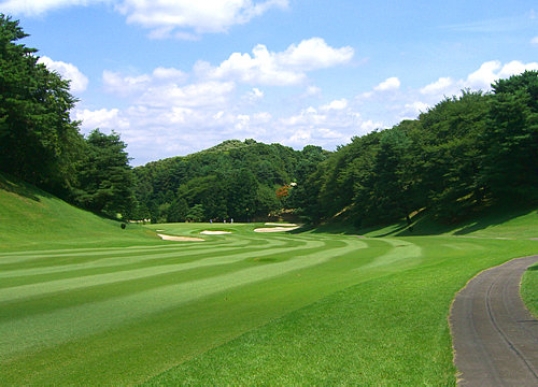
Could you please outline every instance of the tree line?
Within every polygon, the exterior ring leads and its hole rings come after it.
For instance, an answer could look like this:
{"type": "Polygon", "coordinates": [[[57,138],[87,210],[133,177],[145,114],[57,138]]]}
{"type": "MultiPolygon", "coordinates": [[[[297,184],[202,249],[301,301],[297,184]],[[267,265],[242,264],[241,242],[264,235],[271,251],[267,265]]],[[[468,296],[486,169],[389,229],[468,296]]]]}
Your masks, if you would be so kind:
{"type": "Polygon", "coordinates": [[[495,81],[490,93],[465,90],[460,97],[446,98],[414,120],[406,120],[391,128],[373,132],[361,137],[354,137],[350,144],[341,147],[318,166],[317,170],[298,183],[303,189],[296,192],[295,207],[315,223],[342,214],[358,226],[367,226],[410,218],[425,211],[445,222],[456,222],[471,213],[492,205],[507,202],[534,205],[538,200],[538,71],[527,71],[522,74],[495,81]]]}
{"type": "Polygon", "coordinates": [[[266,218],[272,214],[279,214],[284,207],[296,177],[314,168],[319,161],[327,157],[328,153],[320,147],[308,146],[300,152],[278,144],[263,144],[250,139],[243,142],[236,140],[228,140],[213,148],[184,157],[178,157],[152,162],[134,169],[135,181],[135,194],[137,201],[137,217],[161,222],[204,221],[212,220],[223,221],[232,219],[244,221],[266,218]]]}
{"type": "Polygon", "coordinates": [[[80,132],[80,123],[71,119],[70,112],[77,101],[70,93],[68,81],[38,62],[37,50],[18,42],[28,36],[16,21],[0,13],[0,171],[33,184],[87,210],[113,217],[118,213],[127,214],[134,203],[132,184],[132,174],[125,145],[117,133],[105,134],[96,129],[85,138],[80,132]]]}
{"type": "Polygon", "coordinates": [[[425,211],[444,221],[455,222],[472,212],[501,202],[512,201],[535,204],[538,200],[538,71],[530,71],[494,82],[491,92],[463,90],[461,96],[446,98],[413,120],[405,120],[391,128],[372,132],[359,137],[331,152],[316,146],[307,146],[300,151],[277,144],[265,144],[250,140],[228,140],[217,146],[191,155],[160,160],[135,168],[130,167],[125,144],[117,133],[106,134],[96,129],[86,136],[80,134],[80,123],[71,119],[69,113],[77,101],[69,92],[69,82],[39,63],[36,50],[19,43],[26,35],[18,22],[0,14],[0,172],[20,178],[85,209],[110,217],[120,214],[126,219],[148,219],[154,222],[200,221],[233,219],[247,221],[283,211],[292,212],[312,224],[331,219],[345,219],[360,227],[408,219],[425,211]]]}

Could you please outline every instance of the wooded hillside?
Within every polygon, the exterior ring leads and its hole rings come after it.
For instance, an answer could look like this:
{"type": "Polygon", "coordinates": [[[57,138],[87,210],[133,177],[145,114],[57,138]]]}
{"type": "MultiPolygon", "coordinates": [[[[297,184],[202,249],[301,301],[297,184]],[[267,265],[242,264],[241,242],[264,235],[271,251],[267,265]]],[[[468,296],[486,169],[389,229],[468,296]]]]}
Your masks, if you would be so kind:
{"type": "Polygon", "coordinates": [[[175,222],[182,221],[237,220],[246,221],[276,213],[289,206],[287,202],[295,181],[299,178],[305,178],[329,154],[319,147],[309,146],[302,151],[296,151],[291,148],[276,144],[269,145],[250,140],[243,141],[229,140],[217,146],[195,154],[158,161],[134,169],[135,179],[135,192],[139,205],[136,212],[137,217],[161,221],[175,222]]]}

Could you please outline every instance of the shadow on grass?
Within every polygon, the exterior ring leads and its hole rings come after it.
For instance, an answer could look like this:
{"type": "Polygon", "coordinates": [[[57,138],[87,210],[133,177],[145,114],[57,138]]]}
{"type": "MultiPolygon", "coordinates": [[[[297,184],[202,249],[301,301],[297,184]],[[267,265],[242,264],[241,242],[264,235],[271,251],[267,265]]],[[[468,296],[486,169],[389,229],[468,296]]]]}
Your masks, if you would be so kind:
{"type": "Polygon", "coordinates": [[[0,189],[4,190],[11,193],[39,202],[40,198],[37,194],[39,193],[40,196],[44,196],[49,195],[19,180],[0,174],[0,189]]]}
{"type": "Polygon", "coordinates": [[[399,236],[408,236],[417,235],[424,236],[446,234],[451,234],[459,236],[467,235],[473,233],[508,222],[512,219],[529,214],[530,213],[536,211],[536,206],[530,206],[499,203],[495,205],[469,214],[465,219],[461,219],[456,222],[447,223],[433,218],[426,214],[413,221],[413,227],[405,229],[395,234],[399,236]]]}
{"type": "Polygon", "coordinates": [[[294,231],[294,233],[313,232],[352,235],[367,235],[370,237],[382,237],[395,236],[399,237],[420,236],[429,236],[445,234],[461,235],[466,235],[505,223],[515,218],[526,215],[534,212],[538,213],[536,204],[532,205],[516,205],[512,203],[498,203],[488,208],[485,208],[480,211],[472,212],[464,219],[450,223],[441,221],[433,217],[425,211],[414,216],[410,225],[404,220],[388,225],[382,225],[366,228],[358,228],[353,226],[350,222],[344,223],[328,223],[316,227],[312,226],[306,226],[294,231]]]}

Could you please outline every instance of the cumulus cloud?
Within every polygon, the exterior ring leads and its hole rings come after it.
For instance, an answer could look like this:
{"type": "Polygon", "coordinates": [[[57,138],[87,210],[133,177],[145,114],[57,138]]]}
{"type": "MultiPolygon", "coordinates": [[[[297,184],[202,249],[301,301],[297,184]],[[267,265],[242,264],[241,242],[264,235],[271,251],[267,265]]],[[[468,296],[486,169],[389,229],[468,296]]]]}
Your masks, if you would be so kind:
{"type": "Polygon", "coordinates": [[[75,6],[88,6],[101,3],[112,4],[115,10],[127,18],[127,22],[151,29],[150,37],[159,38],[175,37],[182,39],[196,39],[201,33],[212,33],[225,32],[235,25],[248,23],[254,18],[262,15],[272,9],[284,9],[288,7],[290,0],[199,0],[195,1],[189,0],[2,0],[0,4],[0,8],[4,13],[18,15],[38,16],[52,10],[75,6]]]}
{"type": "Polygon", "coordinates": [[[83,122],[83,127],[87,130],[92,130],[98,128],[109,129],[124,130],[130,127],[129,119],[126,117],[122,117],[119,109],[99,109],[95,110],[85,109],[75,110],[75,120],[83,122]]]}
{"type": "Polygon", "coordinates": [[[531,44],[537,46],[538,46],[538,36],[536,37],[535,37],[531,40],[531,44]]]}
{"type": "Polygon", "coordinates": [[[74,65],[72,64],[60,61],[55,61],[50,58],[46,56],[42,56],[44,57],[40,57],[38,62],[44,64],[49,70],[57,72],[63,79],[70,81],[70,91],[74,93],[82,92],[86,90],[89,82],[88,78],[74,65]]]}
{"type": "Polygon", "coordinates": [[[195,34],[207,33],[224,32],[234,25],[244,24],[273,8],[286,8],[289,0],[268,0],[255,2],[251,0],[151,0],[123,0],[117,4],[116,9],[122,14],[126,16],[129,23],[137,24],[153,30],[152,37],[167,37],[172,36],[191,39],[194,35],[186,31],[191,31],[195,34]]]}
{"type": "Polygon", "coordinates": [[[106,91],[120,96],[126,96],[144,90],[151,82],[152,78],[148,75],[126,76],[116,72],[105,70],[103,73],[102,78],[103,84],[106,91]]]}
{"type": "Polygon", "coordinates": [[[174,84],[169,84],[162,86],[153,86],[144,91],[144,92],[137,101],[145,106],[160,107],[165,108],[171,106],[186,108],[196,108],[212,106],[219,106],[226,103],[229,99],[230,94],[235,90],[235,84],[231,82],[220,82],[210,81],[208,82],[198,83],[181,86],[174,84]]]}
{"type": "Polygon", "coordinates": [[[234,53],[226,60],[216,67],[206,62],[201,61],[196,64],[196,71],[199,75],[216,79],[228,78],[246,83],[272,85],[293,85],[303,82],[306,78],[306,72],[335,66],[347,63],[351,60],[355,52],[352,47],[332,48],[321,38],[312,38],[290,46],[283,52],[270,52],[266,46],[261,44],[254,47],[252,54],[246,53],[234,53]]]}
{"type": "Polygon", "coordinates": [[[478,70],[470,74],[464,83],[465,87],[469,87],[475,89],[489,90],[492,83],[499,79],[509,78],[510,76],[520,74],[527,70],[538,70],[538,62],[533,62],[525,64],[519,61],[512,61],[503,65],[500,61],[489,61],[482,64],[478,70]]]}
{"type": "Polygon", "coordinates": [[[348,107],[348,103],[347,99],[341,99],[339,100],[335,100],[321,107],[321,109],[326,111],[331,110],[343,110],[347,108],[348,107]]]}
{"type": "Polygon", "coordinates": [[[436,81],[420,89],[421,94],[430,94],[428,95],[434,94],[436,95],[445,93],[448,90],[453,87],[454,81],[449,77],[441,77],[436,81]]]}
{"type": "Polygon", "coordinates": [[[178,69],[171,68],[157,67],[151,74],[133,75],[126,75],[116,72],[106,70],[103,72],[102,79],[103,84],[106,91],[113,94],[124,97],[131,95],[135,95],[146,90],[151,87],[157,85],[175,85],[185,83],[189,75],[178,69]]]}
{"type": "Polygon", "coordinates": [[[378,85],[373,89],[376,91],[386,91],[395,90],[400,88],[401,84],[400,80],[396,77],[390,77],[378,85]]]}
{"type": "Polygon", "coordinates": [[[19,15],[20,14],[31,16],[35,16],[43,14],[50,10],[73,6],[86,6],[99,3],[109,2],[111,0],[36,0],[5,0],[0,3],[0,7],[3,13],[19,15]]]}
{"type": "Polygon", "coordinates": [[[491,85],[499,79],[504,79],[514,75],[520,74],[527,70],[538,70],[538,62],[523,63],[519,61],[512,61],[504,64],[499,61],[495,60],[485,62],[476,70],[470,73],[466,78],[457,80],[450,77],[441,77],[436,81],[423,87],[419,90],[421,94],[428,97],[433,101],[438,101],[445,96],[457,95],[462,90],[466,89],[487,91],[491,91],[491,85]]]}
{"type": "Polygon", "coordinates": [[[302,71],[309,71],[323,68],[327,68],[349,62],[354,55],[354,51],[352,47],[347,46],[336,49],[331,47],[321,38],[314,38],[304,40],[297,45],[293,44],[284,52],[276,55],[276,59],[280,66],[285,67],[290,67],[302,71]]]}

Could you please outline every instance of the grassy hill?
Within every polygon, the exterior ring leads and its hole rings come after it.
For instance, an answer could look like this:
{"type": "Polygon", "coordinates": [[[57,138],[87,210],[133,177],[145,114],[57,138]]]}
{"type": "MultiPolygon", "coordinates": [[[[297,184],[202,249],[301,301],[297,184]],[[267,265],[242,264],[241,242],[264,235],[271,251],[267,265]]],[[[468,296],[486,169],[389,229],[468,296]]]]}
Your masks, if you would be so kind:
{"type": "Polygon", "coordinates": [[[141,227],[129,225],[126,230],[121,229],[119,222],[101,218],[91,213],[79,209],[33,186],[0,174],[0,250],[33,249],[60,248],[64,245],[74,246],[122,245],[156,240],[155,234],[141,227]]]}

